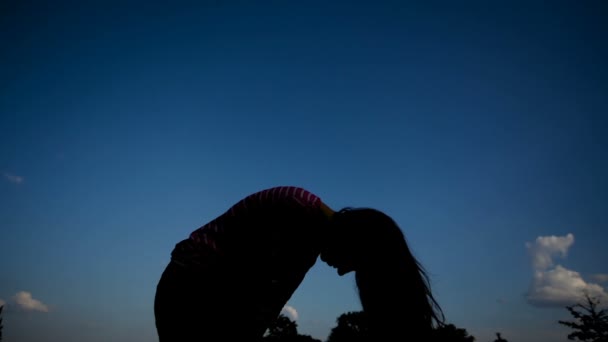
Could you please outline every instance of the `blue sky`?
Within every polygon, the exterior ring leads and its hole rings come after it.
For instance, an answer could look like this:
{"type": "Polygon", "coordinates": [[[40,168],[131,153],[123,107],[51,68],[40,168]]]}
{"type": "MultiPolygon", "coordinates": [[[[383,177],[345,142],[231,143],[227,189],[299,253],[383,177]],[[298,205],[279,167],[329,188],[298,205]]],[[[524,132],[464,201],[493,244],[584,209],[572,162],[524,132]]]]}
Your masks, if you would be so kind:
{"type": "MultiPolygon", "coordinates": [[[[299,185],[317,194],[331,207],[366,206],[382,209],[400,224],[412,248],[430,274],[434,291],[449,321],[467,330],[480,341],[490,341],[497,330],[513,341],[566,341],[567,330],[556,321],[570,318],[564,307],[582,288],[608,300],[608,228],[607,136],[608,90],[607,5],[601,1],[510,2],[344,2],[234,1],[173,2],[161,5],[126,2],[7,2],[0,5],[0,184],[0,300],[8,305],[4,313],[4,337],[14,341],[155,341],[153,306],[154,289],[174,244],[248,194],[275,185],[299,185]]],[[[299,332],[324,340],[340,313],[360,309],[352,276],[338,277],[333,269],[318,261],[288,304],[297,314],[299,332]]],[[[248,319],[248,307],[235,307],[235,316],[248,319]]]]}

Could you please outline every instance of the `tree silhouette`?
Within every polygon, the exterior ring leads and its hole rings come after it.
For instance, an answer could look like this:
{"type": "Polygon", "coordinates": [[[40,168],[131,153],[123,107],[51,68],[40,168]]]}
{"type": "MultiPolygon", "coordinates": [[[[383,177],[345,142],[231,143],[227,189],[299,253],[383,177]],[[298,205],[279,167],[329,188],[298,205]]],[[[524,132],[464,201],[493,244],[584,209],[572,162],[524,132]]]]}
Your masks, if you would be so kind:
{"type": "Polygon", "coordinates": [[[269,328],[267,333],[264,339],[267,341],[282,341],[297,335],[297,324],[281,313],[269,328]]]}
{"type": "Polygon", "coordinates": [[[452,324],[446,324],[441,326],[434,330],[434,336],[432,340],[436,341],[453,342],[474,342],[476,337],[470,336],[466,330],[467,329],[459,328],[452,324]]]}
{"type": "Polygon", "coordinates": [[[2,341],[2,331],[3,327],[2,322],[2,313],[4,306],[5,305],[0,305],[0,341],[2,341]]]}
{"type": "Polygon", "coordinates": [[[501,334],[500,332],[496,332],[496,336],[497,336],[496,340],[493,341],[495,342],[509,342],[506,339],[502,338],[501,334]]]}
{"type": "Polygon", "coordinates": [[[312,338],[311,336],[299,334],[297,331],[297,323],[291,320],[281,313],[269,328],[263,339],[264,342],[321,342],[320,340],[312,338]]]}
{"type": "MultiPolygon", "coordinates": [[[[368,328],[368,323],[362,310],[354,312],[348,312],[341,315],[337,320],[337,326],[333,328],[326,342],[377,342],[371,340],[368,328]]],[[[474,342],[476,337],[469,335],[466,329],[458,328],[452,324],[446,324],[434,329],[432,341],[453,342],[474,342]]],[[[414,341],[418,336],[412,336],[414,341]]]]}
{"type": "Polygon", "coordinates": [[[589,294],[585,293],[586,304],[578,304],[570,306],[566,306],[566,308],[575,319],[575,321],[557,321],[561,324],[573,328],[574,332],[568,334],[568,339],[573,340],[596,342],[608,342],[608,313],[605,309],[599,310],[597,306],[601,303],[599,299],[590,297],[589,294]]]}
{"type": "Polygon", "coordinates": [[[339,316],[337,320],[337,326],[332,329],[326,342],[369,342],[368,329],[368,325],[366,321],[364,313],[360,310],[355,312],[348,312],[339,316]]]}

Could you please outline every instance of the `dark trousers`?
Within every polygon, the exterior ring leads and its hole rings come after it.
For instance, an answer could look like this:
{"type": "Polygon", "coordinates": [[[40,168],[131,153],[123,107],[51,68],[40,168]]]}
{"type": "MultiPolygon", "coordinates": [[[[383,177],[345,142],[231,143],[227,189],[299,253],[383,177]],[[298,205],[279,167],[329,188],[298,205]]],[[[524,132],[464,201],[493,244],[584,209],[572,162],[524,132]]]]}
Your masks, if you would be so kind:
{"type": "Polygon", "coordinates": [[[260,341],[265,329],[257,324],[248,306],[248,296],[244,295],[243,289],[248,285],[240,282],[226,271],[222,270],[207,270],[203,272],[188,269],[171,261],[164,271],[157,286],[154,307],[156,327],[160,342],[184,342],[188,341],[209,342],[239,341],[248,342],[260,341]]]}

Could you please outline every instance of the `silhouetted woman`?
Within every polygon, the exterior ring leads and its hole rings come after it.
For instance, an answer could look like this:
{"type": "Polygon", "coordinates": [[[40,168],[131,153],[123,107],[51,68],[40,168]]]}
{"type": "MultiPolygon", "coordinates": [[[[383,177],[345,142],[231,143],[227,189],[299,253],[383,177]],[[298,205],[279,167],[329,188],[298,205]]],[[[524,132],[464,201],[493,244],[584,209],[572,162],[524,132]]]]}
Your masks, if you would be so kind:
{"type": "Polygon", "coordinates": [[[188,238],[176,244],[171,254],[171,261],[165,269],[157,286],[155,301],[156,326],[160,342],[195,341],[258,341],[300,284],[319,256],[342,275],[354,271],[361,305],[369,322],[372,341],[389,336],[391,340],[405,340],[409,337],[428,335],[435,324],[442,324],[441,310],[432,296],[426,275],[418,262],[412,255],[401,230],[391,218],[377,210],[365,208],[346,208],[335,212],[312,193],[300,187],[280,186],[254,193],[239,201],[223,214],[192,232],[188,238]]]}

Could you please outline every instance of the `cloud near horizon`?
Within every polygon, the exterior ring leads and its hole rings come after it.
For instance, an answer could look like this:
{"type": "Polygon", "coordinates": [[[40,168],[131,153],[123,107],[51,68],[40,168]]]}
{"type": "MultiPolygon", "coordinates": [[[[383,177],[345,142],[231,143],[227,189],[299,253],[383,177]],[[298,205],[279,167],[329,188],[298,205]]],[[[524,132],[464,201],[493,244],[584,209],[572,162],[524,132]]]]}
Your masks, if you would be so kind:
{"type": "Polygon", "coordinates": [[[10,182],[16,184],[21,184],[24,180],[25,179],[21,176],[19,176],[4,172],[4,177],[10,182]]]}
{"type": "Polygon", "coordinates": [[[24,291],[20,291],[13,296],[12,300],[14,304],[18,309],[26,311],[30,311],[49,312],[49,309],[47,305],[38,300],[33,298],[31,293],[24,291]]]}
{"type": "Polygon", "coordinates": [[[292,320],[295,321],[297,320],[299,316],[297,311],[294,307],[287,305],[285,305],[282,310],[281,313],[283,314],[292,320]]]}
{"type": "Polygon", "coordinates": [[[568,255],[568,250],[574,243],[574,234],[568,234],[565,236],[538,236],[534,243],[525,243],[531,258],[532,267],[534,271],[533,279],[526,297],[529,304],[541,307],[562,307],[575,304],[582,301],[585,293],[593,297],[599,298],[602,303],[608,301],[608,294],[600,285],[586,282],[578,272],[567,269],[559,264],[555,265],[554,260],[556,256],[564,258],[568,255]]]}

